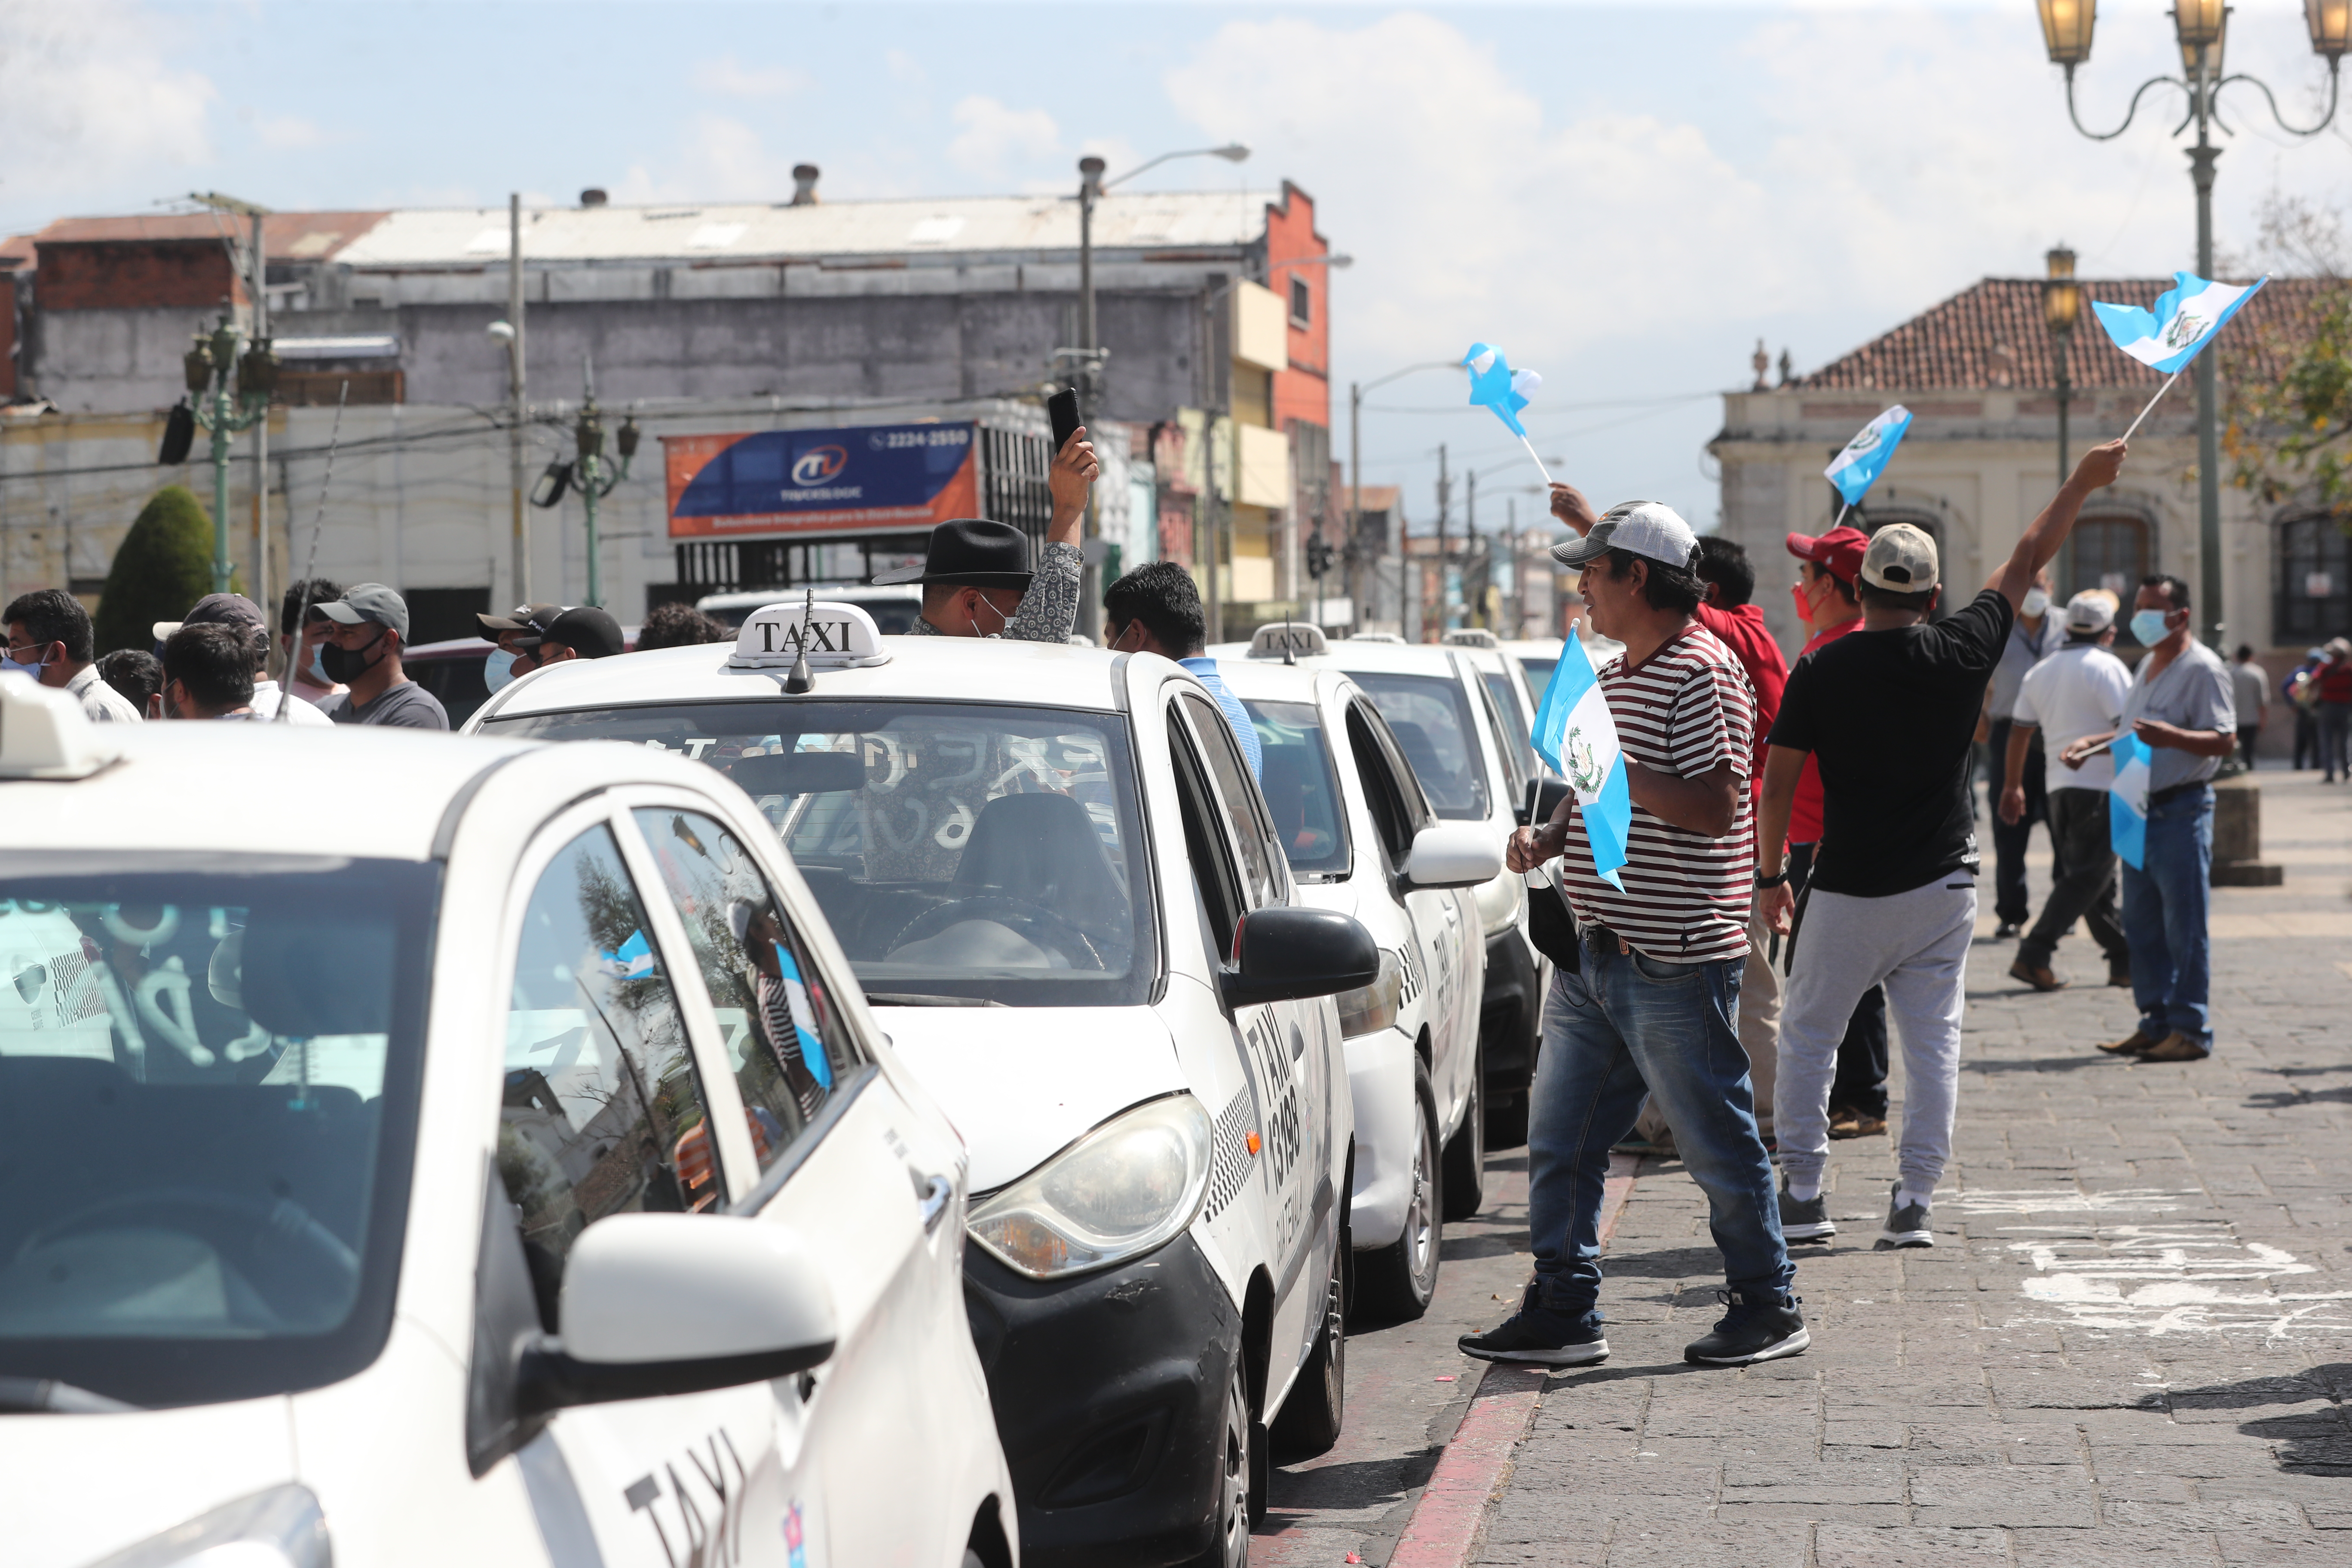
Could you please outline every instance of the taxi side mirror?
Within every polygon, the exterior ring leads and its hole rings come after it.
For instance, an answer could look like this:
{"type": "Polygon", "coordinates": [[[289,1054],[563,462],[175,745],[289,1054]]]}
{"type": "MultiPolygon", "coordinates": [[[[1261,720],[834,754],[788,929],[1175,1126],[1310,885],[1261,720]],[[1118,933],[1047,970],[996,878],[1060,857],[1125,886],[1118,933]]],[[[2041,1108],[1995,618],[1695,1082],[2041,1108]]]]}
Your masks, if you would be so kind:
{"type": "Polygon", "coordinates": [[[1495,829],[1483,823],[1438,823],[1421,830],[1414,838],[1404,869],[1405,879],[1414,887],[1428,889],[1475,887],[1492,880],[1502,872],[1502,851],[1495,840],[1495,829]]]}
{"type": "Polygon", "coordinates": [[[751,1216],[620,1213],[598,1221],[581,1235],[565,1264],[558,1314],[562,1332],[525,1351],[517,1375],[516,1404],[528,1415],[567,1406],[700,1392],[788,1376],[830,1360],[836,1338],[835,1313],[823,1270],[789,1231],[751,1216]]]}
{"type": "Polygon", "coordinates": [[[1370,933],[1354,918],[1328,910],[1272,905],[1245,914],[1234,936],[1235,966],[1221,975],[1221,992],[1228,1007],[1338,994],[1373,984],[1380,973],[1380,951],[1370,933]]]}

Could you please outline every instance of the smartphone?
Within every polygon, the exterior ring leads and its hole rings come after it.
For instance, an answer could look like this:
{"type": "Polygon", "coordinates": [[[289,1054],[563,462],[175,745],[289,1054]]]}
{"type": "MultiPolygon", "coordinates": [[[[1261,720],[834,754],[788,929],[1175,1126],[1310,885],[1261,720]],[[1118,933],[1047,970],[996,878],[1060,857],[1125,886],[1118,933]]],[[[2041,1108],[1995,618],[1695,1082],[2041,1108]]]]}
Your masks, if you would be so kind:
{"type": "Polygon", "coordinates": [[[1076,389],[1066,386],[1050,395],[1047,402],[1047,410],[1051,423],[1054,457],[1057,457],[1066,446],[1069,438],[1082,425],[1076,389]]]}

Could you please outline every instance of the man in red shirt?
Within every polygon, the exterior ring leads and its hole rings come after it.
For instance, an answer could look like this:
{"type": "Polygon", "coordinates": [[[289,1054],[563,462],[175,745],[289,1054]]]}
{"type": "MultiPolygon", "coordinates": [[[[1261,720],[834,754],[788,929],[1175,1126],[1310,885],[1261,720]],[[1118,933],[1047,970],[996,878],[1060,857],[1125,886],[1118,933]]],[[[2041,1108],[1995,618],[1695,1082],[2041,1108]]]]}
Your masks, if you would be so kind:
{"type": "MultiPolygon", "coordinates": [[[[1869,538],[1855,528],[1840,526],[1819,537],[1792,532],[1787,536],[1787,549],[1799,562],[1799,579],[1790,591],[1800,617],[1812,634],[1799,657],[1845,636],[1863,625],[1855,584],[1869,538]]],[[[1865,992],[1856,1006],[1839,1048],[1829,1113],[1832,1138],[1874,1136],[1885,1132],[1888,1105],[1889,1037],[1884,989],[1875,985],[1865,992]]],[[[1788,859],[1791,888],[1802,890],[1822,835],[1822,792],[1816,759],[1808,752],[1790,811],[1788,859]]],[[[1760,790],[1761,767],[1755,775],[1760,790]]]]}

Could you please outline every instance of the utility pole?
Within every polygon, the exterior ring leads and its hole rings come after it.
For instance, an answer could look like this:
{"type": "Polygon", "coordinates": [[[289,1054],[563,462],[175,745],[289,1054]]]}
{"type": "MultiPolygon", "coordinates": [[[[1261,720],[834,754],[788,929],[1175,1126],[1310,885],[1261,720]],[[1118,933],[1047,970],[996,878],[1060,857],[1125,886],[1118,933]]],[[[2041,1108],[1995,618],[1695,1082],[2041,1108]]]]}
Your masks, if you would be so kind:
{"type": "Polygon", "coordinates": [[[510,527],[515,595],[519,604],[532,603],[531,570],[525,477],[525,309],[520,194],[510,194],[509,304],[509,408],[510,527]]]}
{"type": "Polygon", "coordinates": [[[1477,617],[1472,607],[1469,575],[1472,563],[1478,554],[1478,538],[1475,522],[1475,508],[1477,478],[1473,469],[1467,475],[1464,561],[1462,571],[1465,625],[1475,624],[1477,617]]]}
{"type": "MultiPolygon", "coordinates": [[[[1103,192],[1102,176],[1107,165],[1099,156],[1088,155],[1080,159],[1080,348],[1078,381],[1082,396],[1081,419],[1096,417],[1099,386],[1097,322],[1092,254],[1092,219],[1097,203],[1103,192]]],[[[1091,638],[1099,633],[1101,584],[1099,511],[1097,500],[1090,488],[1082,531],[1082,580],[1076,628],[1091,638]]]]}
{"type": "MultiPolygon", "coordinates": [[[[253,601],[263,609],[265,619],[270,618],[271,584],[270,580],[268,517],[268,403],[266,399],[254,428],[254,512],[252,535],[254,567],[253,601]]],[[[249,214],[251,237],[249,260],[253,339],[266,348],[270,340],[268,311],[264,214],[257,207],[249,214]]]]}
{"type": "Polygon", "coordinates": [[[1441,444],[1439,450],[1439,474],[1436,484],[1438,513],[1435,540],[1436,604],[1436,635],[1424,637],[1430,641],[1441,640],[1445,626],[1448,607],[1445,575],[1450,496],[1446,446],[1441,444]]]}
{"type": "Polygon", "coordinates": [[[1510,637],[1516,638],[1525,636],[1525,578],[1522,567],[1523,544],[1516,521],[1516,496],[1507,499],[1507,526],[1509,531],[1510,593],[1511,609],[1504,624],[1510,637]]]}

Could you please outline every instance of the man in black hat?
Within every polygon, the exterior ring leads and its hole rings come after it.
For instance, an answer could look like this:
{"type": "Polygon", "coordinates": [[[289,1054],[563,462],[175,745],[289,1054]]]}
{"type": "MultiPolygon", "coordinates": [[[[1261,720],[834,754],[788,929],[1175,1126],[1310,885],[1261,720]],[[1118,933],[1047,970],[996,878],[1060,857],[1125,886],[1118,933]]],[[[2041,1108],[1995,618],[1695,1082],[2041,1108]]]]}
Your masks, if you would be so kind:
{"type": "Polygon", "coordinates": [[[543,616],[543,607],[535,607],[528,628],[511,638],[515,651],[513,672],[518,676],[553,663],[613,657],[626,650],[622,628],[609,613],[597,606],[576,606],[543,616]]]}
{"type": "Polygon", "coordinates": [[[1100,468],[1084,426],[1073,432],[1048,472],[1053,507],[1042,560],[1033,573],[1027,537],[1012,525],[982,519],[950,520],[934,528],[923,565],[877,574],[876,584],[920,583],[924,588],[921,616],[908,635],[991,637],[1058,643],[1066,641],[1075,628],[1082,574],[1082,557],[1077,542],[1091,487],[1100,468]]]}

